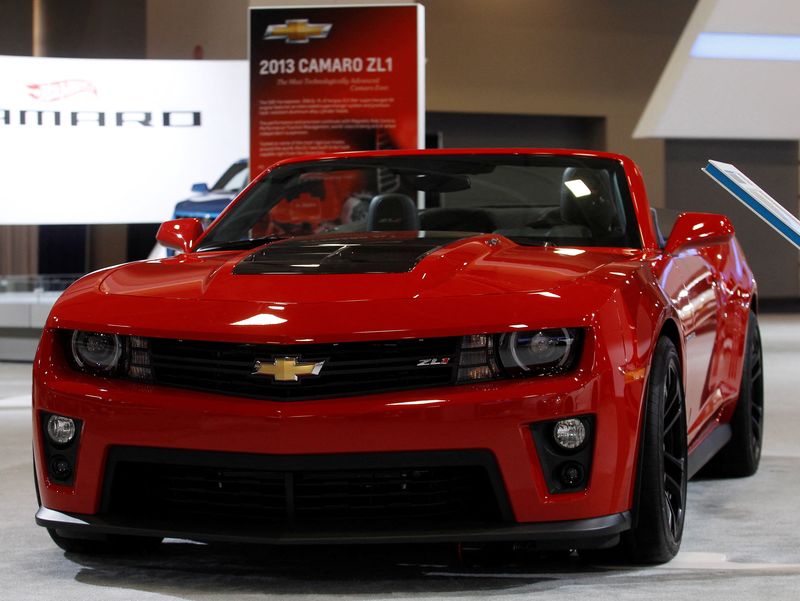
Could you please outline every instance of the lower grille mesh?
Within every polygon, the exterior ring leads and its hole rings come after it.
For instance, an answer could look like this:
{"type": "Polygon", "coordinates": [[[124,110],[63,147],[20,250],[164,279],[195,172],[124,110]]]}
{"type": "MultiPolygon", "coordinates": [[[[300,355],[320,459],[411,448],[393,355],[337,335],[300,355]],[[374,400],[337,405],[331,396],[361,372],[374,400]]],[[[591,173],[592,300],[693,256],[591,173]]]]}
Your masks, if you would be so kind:
{"type": "Polygon", "coordinates": [[[480,465],[461,465],[394,467],[374,467],[359,469],[254,469],[237,466],[161,464],[126,460],[114,463],[108,511],[113,516],[127,519],[166,521],[175,523],[226,526],[254,526],[268,529],[302,527],[340,528],[345,527],[395,529],[416,526],[440,527],[451,524],[498,523],[503,519],[487,468],[480,465]]]}

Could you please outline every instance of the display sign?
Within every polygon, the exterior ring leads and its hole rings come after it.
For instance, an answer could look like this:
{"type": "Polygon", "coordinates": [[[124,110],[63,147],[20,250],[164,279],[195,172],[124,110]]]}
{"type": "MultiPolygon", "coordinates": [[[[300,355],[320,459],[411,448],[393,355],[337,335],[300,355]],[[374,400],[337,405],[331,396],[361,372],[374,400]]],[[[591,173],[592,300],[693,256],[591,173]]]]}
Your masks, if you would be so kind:
{"type": "Polygon", "coordinates": [[[424,9],[420,4],[407,5],[364,5],[340,7],[251,8],[250,15],[250,155],[254,175],[278,160],[293,156],[340,151],[422,147],[424,143],[424,9]]]}
{"type": "Polygon", "coordinates": [[[800,249],[800,220],[787,210],[768,194],[733,165],[717,161],[709,160],[708,165],[701,170],[708,175],[787,240],[800,249]]]}
{"type": "Polygon", "coordinates": [[[247,61],[177,61],[0,57],[0,173],[4,174],[0,186],[0,224],[146,223],[163,221],[172,215],[175,203],[190,196],[191,184],[216,180],[232,162],[247,155],[247,61]]]}

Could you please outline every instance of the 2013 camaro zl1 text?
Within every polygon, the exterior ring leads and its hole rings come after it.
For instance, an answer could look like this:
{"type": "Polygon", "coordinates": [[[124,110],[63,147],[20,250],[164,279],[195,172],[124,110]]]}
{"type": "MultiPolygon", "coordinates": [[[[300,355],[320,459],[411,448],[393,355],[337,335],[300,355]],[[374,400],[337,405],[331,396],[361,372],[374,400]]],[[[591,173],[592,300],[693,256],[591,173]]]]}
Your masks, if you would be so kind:
{"type": "Polygon", "coordinates": [[[163,537],[276,543],[486,541],[528,541],[545,548],[603,549],[619,545],[634,561],[666,562],[678,551],[683,531],[687,479],[702,467],[727,475],[750,475],[757,469],[762,439],[763,390],[755,281],[725,216],[681,213],[665,241],[648,203],[640,172],[627,157],[580,150],[479,150],[354,153],[284,161],[257,177],[205,232],[193,218],[164,223],[158,240],[181,253],[173,257],[116,266],[87,275],[64,292],[49,316],[34,365],[34,459],[40,506],[36,519],[63,549],[93,550],[158,543],[163,537]]]}

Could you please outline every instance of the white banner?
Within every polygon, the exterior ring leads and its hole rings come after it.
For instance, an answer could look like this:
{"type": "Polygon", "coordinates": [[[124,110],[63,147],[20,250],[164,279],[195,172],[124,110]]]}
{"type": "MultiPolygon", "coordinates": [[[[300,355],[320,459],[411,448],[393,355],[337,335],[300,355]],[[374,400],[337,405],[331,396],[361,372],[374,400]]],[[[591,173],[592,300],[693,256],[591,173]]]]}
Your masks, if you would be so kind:
{"type": "Polygon", "coordinates": [[[175,203],[189,197],[192,183],[213,183],[233,161],[247,156],[248,130],[248,74],[246,61],[184,61],[0,57],[0,224],[158,223],[171,217],[175,203]]]}

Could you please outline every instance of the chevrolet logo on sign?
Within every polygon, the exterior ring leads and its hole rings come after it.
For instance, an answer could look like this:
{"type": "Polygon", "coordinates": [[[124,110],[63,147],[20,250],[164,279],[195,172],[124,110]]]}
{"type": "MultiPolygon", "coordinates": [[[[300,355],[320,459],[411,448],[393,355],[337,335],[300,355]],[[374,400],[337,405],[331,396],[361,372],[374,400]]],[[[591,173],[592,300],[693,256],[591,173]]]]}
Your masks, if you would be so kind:
{"type": "Polygon", "coordinates": [[[323,39],[327,38],[333,24],[313,24],[309,23],[308,19],[289,19],[283,24],[277,24],[269,25],[266,30],[264,36],[264,40],[285,40],[286,43],[293,44],[307,44],[310,39],[323,39]]]}
{"type": "Polygon", "coordinates": [[[275,381],[280,382],[298,382],[300,376],[318,376],[325,362],[300,362],[298,357],[280,357],[275,359],[272,363],[259,361],[255,361],[253,375],[257,375],[272,376],[275,381]]]}

